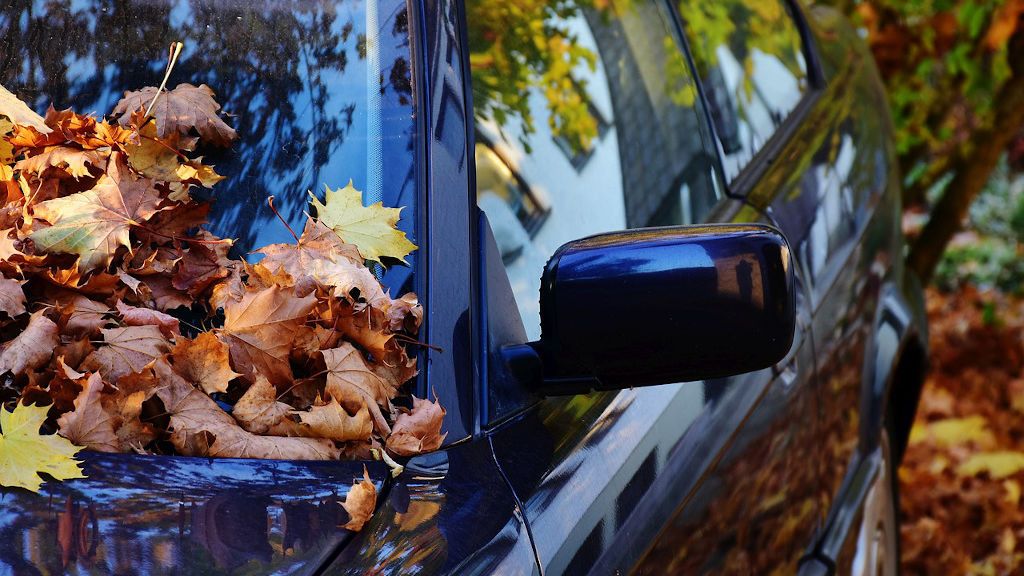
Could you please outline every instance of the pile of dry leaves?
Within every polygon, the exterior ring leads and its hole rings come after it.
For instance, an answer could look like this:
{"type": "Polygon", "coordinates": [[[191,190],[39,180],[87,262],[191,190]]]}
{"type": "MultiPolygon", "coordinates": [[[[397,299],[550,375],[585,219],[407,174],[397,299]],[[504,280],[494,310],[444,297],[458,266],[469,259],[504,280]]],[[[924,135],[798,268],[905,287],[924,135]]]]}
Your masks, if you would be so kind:
{"type": "Polygon", "coordinates": [[[350,185],[312,200],[316,212],[294,244],[275,244],[256,250],[264,256],[256,265],[228,257],[231,242],[202,229],[211,204],[192,198],[191,187],[213,187],[222,177],[195,155],[200,146],[229,147],[238,136],[218,115],[219,108],[209,87],[184,84],[160,94],[155,87],[127,93],[107,120],[50,108],[44,119],[0,86],[0,353],[1,395],[7,406],[48,405],[47,425],[75,445],[101,451],[253,458],[306,459],[370,458],[385,451],[404,457],[440,447],[444,409],[436,402],[415,398],[398,399],[401,386],[418,372],[403,343],[414,342],[423,312],[413,293],[392,300],[365,261],[401,260],[416,247],[396,227],[400,211],[377,204],[364,208],[360,192],[350,185]],[[168,312],[188,311],[189,326],[168,312]]]}
{"type": "Polygon", "coordinates": [[[902,527],[902,569],[906,574],[1016,574],[1024,571],[1024,511],[1021,492],[1024,487],[1024,300],[966,285],[950,295],[930,289],[928,299],[932,368],[926,382],[910,442],[900,471],[902,527]]]}

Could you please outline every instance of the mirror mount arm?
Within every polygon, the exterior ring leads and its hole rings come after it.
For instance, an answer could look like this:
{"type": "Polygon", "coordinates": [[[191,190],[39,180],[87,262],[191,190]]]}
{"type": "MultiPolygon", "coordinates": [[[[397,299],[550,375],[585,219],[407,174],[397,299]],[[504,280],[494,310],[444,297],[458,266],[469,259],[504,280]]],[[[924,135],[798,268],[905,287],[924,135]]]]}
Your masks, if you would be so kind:
{"type": "Polygon", "coordinates": [[[542,396],[552,396],[586,394],[594,390],[603,389],[600,380],[595,377],[555,378],[545,377],[541,348],[543,343],[538,341],[521,344],[502,345],[500,354],[506,372],[527,389],[542,396]]]}

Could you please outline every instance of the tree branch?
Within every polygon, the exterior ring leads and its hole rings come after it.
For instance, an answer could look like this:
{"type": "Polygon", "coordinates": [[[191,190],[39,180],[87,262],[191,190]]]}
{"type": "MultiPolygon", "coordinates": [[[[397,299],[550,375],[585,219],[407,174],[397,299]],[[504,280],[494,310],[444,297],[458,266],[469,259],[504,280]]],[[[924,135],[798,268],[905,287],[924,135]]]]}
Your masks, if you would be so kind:
{"type": "Polygon", "coordinates": [[[929,281],[949,241],[960,229],[973,200],[986,184],[999,159],[1024,123],[1024,24],[1018,22],[1018,27],[1010,41],[1009,51],[1013,75],[998,92],[995,103],[992,125],[977,130],[972,134],[971,147],[950,164],[951,171],[955,174],[942,197],[932,210],[929,220],[912,246],[908,259],[908,267],[917,273],[923,283],[929,281]]]}

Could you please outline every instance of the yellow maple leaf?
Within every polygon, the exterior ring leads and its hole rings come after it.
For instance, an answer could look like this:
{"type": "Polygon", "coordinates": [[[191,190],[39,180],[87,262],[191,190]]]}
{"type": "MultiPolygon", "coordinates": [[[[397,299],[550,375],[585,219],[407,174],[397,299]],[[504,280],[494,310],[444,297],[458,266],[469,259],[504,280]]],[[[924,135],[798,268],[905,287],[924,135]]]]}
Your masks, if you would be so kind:
{"type": "Polygon", "coordinates": [[[138,172],[149,178],[162,181],[172,182],[198,181],[205,187],[209,188],[225,178],[216,173],[212,167],[201,163],[201,159],[191,160],[179,154],[178,149],[182,147],[179,141],[179,135],[175,132],[170,139],[158,139],[155,123],[148,123],[139,131],[139,144],[129,143],[125,145],[129,164],[138,172]]]}
{"type": "Polygon", "coordinates": [[[45,473],[58,480],[86,477],[79,468],[80,462],[73,458],[80,448],[59,435],[40,435],[39,430],[47,416],[49,406],[17,405],[14,410],[9,412],[4,408],[0,408],[0,485],[11,487],[21,487],[37,493],[43,481],[38,473],[45,473]]]}
{"type": "Polygon", "coordinates": [[[326,186],[325,202],[321,203],[317,197],[310,191],[312,202],[317,211],[317,219],[332,229],[347,243],[355,245],[363,259],[380,262],[382,257],[390,257],[406,263],[405,257],[418,247],[407,239],[405,233],[396,228],[400,216],[401,208],[385,208],[381,201],[364,208],[362,201],[362,193],[354,187],[351,180],[344,188],[334,190],[326,186]]]}

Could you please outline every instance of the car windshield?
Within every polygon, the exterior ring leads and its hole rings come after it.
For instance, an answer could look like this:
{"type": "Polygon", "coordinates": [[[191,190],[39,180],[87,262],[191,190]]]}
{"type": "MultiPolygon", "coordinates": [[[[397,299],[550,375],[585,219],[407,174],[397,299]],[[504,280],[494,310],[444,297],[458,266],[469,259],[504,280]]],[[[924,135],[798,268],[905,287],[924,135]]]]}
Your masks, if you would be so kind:
{"type": "MultiPolygon", "coordinates": [[[[291,235],[266,204],[268,196],[275,195],[275,206],[295,230],[302,231],[310,189],[322,196],[324,185],[339,189],[351,179],[367,203],[381,201],[387,206],[404,206],[399,226],[415,242],[415,133],[407,6],[403,0],[369,0],[365,2],[224,0],[142,0],[113,2],[105,0],[17,0],[0,9],[0,83],[42,113],[49,106],[108,115],[123,92],[160,84],[166,65],[169,44],[180,40],[185,46],[168,82],[169,89],[182,82],[212,87],[227,119],[241,137],[232,148],[203,150],[206,163],[228,178],[214,187],[209,229],[219,236],[235,238],[240,255],[270,243],[291,241],[291,235]]],[[[417,252],[408,257],[410,267],[394,266],[382,276],[393,295],[409,291],[417,252]]]]}

